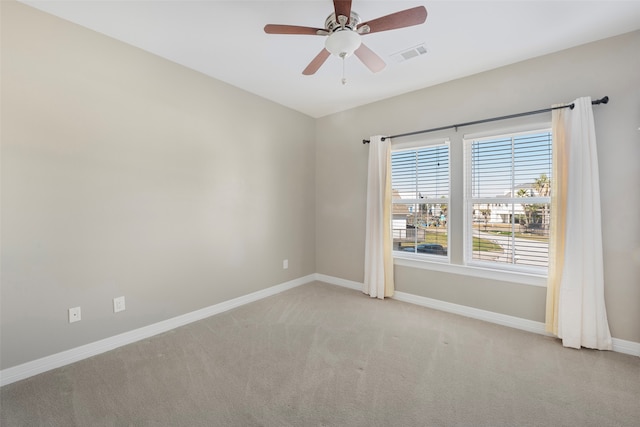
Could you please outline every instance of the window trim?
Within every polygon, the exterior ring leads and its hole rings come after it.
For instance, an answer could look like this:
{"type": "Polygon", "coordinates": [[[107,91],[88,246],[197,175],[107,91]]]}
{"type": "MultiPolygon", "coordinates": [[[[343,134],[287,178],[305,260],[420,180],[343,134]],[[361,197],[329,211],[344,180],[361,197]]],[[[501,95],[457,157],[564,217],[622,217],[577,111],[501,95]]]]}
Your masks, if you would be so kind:
{"type": "MultiPolygon", "coordinates": [[[[424,254],[403,253],[392,249],[392,255],[395,266],[421,269],[484,279],[494,280],[510,284],[542,287],[547,288],[548,271],[530,271],[520,266],[516,269],[495,268],[491,262],[487,265],[467,264],[467,231],[462,229],[462,247],[453,249],[461,252],[462,258],[453,262],[452,257],[450,228],[452,215],[448,215],[448,248],[446,257],[424,254]]],[[[462,143],[462,150],[452,149],[451,137],[440,137],[427,140],[423,139],[412,139],[407,142],[393,142],[391,148],[392,152],[414,149],[445,143],[449,144],[449,212],[457,211],[462,207],[462,227],[467,225],[467,192],[469,188],[466,184],[468,164],[469,160],[465,145],[467,140],[472,139],[496,138],[501,136],[533,133],[538,132],[552,132],[550,121],[535,121],[514,126],[497,128],[462,135],[453,139],[453,143],[462,143]],[[462,179],[461,193],[454,198],[451,193],[455,189],[451,178],[462,179]],[[459,172],[458,165],[464,169],[459,172]],[[451,156],[457,152],[455,159],[451,156]],[[461,160],[458,155],[462,156],[461,160]]]]}

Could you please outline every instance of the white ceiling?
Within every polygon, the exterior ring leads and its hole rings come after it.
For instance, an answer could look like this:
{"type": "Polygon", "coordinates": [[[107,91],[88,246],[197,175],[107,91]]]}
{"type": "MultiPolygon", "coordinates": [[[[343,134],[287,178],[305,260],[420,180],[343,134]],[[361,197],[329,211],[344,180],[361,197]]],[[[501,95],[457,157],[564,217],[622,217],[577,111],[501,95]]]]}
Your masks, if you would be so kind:
{"type": "Polygon", "coordinates": [[[224,1],[118,0],[23,0],[24,3],[145,50],[311,116],[318,117],[465,76],[604,38],[640,29],[640,0],[572,1],[563,0],[509,1],[377,1],[353,0],[352,8],[365,21],[423,4],[428,12],[426,23],[418,26],[367,35],[362,40],[388,64],[383,71],[373,75],[355,56],[345,62],[347,85],[341,85],[342,59],[331,56],[314,76],[304,76],[300,73],[324,46],[325,37],[298,35],[266,35],[262,29],[267,23],[322,27],[326,18],[333,10],[332,0],[249,1],[245,0],[224,1]],[[427,54],[399,63],[390,55],[423,43],[427,49],[427,54]]]}

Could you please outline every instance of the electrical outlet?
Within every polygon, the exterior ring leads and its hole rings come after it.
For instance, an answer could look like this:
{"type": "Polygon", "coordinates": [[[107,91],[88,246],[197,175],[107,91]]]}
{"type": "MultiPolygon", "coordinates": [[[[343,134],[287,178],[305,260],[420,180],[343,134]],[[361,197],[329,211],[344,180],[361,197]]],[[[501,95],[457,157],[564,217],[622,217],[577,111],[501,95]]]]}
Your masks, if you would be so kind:
{"type": "Polygon", "coordinates": [[[288,269],[288,259],[284,259],[286,260],[283,260],[283,269],[288,269]]]}
{"type": "Polygon", "coordinates": [[[81,307],[80,307],[69,308],[68,313],[69,319],[69,323],[73,323],[81,320],[81,307]]]}
{"type": "Polygon", "coordinates": [[[122,296],[113,299],[113,307],[114,313],[120,312],[125,310],[125,298],[126,297],[122,296]]]}

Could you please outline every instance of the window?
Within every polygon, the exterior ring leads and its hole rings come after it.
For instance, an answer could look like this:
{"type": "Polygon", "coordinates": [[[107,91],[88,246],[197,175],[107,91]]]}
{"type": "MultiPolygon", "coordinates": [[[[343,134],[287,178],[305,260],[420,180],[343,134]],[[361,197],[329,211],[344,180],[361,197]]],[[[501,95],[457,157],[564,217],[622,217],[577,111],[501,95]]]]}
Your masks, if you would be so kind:
{"type": "Polygon", "coordinates": [[[448,243],[449,173],[449,148],[448,141],[432,145],[409,149],[394,149],[391,160],[392,174],[392,227],[394,251],[401,251],[403,255],[413,254],[419,257],[432,257],[436,259],[448,259],[448,243]]]}
{"type": "Polygon", "coordinates": [[[466,162],[465,177],[465,259],[467,264],[495,268],[546,273],[548,265],[549,230],[551,214],[550,205],[552,146],[552,135],[549,129],[535,132],[512,134],[504,136],[465,140],[465,158],[466,162]]]}

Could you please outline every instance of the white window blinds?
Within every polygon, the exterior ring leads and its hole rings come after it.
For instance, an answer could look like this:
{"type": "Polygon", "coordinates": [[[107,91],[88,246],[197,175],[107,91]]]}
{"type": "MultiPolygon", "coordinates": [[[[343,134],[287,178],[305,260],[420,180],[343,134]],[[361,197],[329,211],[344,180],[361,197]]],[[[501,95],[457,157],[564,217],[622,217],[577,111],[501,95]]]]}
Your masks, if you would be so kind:
{"type": "Polygon", "coordinates": [[[481,262],[514,266],[546,269],[548,265],[548,247],[550,216],[550,195],[552,147],[552,136],[550,131],[538,131],[533,133],[515,134],[466,141],[466,148],[468,159],[466,200],[467,218],[467,260],[481,262]]]}
{"type": "Polygon", "coordinates": [[[393,228],[394,249],[409,253],[414,253],[443,256],[447,254],[448,241],[447,224],[449,201],[449,144],[445,143],[412,149],[399,150],[392,153],[393,228]]]}

